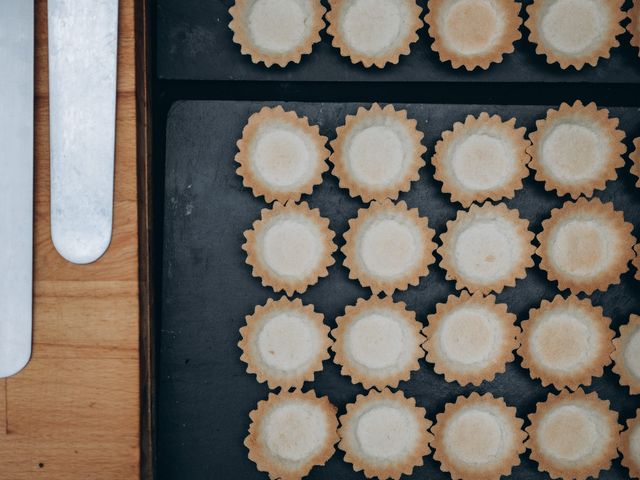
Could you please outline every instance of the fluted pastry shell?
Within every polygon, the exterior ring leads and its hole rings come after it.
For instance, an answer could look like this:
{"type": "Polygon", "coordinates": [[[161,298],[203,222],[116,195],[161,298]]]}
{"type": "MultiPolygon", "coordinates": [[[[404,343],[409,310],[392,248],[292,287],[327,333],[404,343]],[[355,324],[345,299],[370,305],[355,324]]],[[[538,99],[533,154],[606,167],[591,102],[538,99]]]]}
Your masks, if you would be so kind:
{"type": "Polygon", "coordinates": [[[252,276],[261,278],[263,286],[269,286],[276,292],[284,290],[290,297],[295,292],[302,293],[311,285],[316,284],[319,278],[328,276],[328,267],[335,263],[332,254],[337,248],[333,241],[334,233],[329,227],[329,220],[320,216],[319,209],[310,209],[306,201],[299,204],[291,202],[284,204],[276,201],[271,209],[262,209],[260,218],[253,223],[252,228],[243,232],[246,240],[242,247],[247,253],[246,263],[252,267],[252,276]]]}
{"type": "Polygon", "coordinates": [[[387,386],[396,388],[399,382],[409,380],[412,371],[419,370],[418,360],[424,355],[420,345],[424,340],[420,332],[421,325],[416,319],[415,313],[407,310],[405,302],[394,302],[391,297],[380,298],[373,296],[366,300],[359,298],[355,306],[347,306],[344,315],[336,318],[337,327],[330,332],[335,341],[331,348],[335,353],[334,362],[341,366],[341,374],[351,377],[353,384],[362,383],[367,390],[373,387],[381,389],[387,386]]]}
{"type": "Polygon", "coordinates": [[[514,52],[514,42],[521,38],[519,28],[522,23],[520,13],[520,3],[513,0],[429,0],[428,5],[429,11],[425,16],[429,34],[434,40],[430,48],[438,53],[441,62],[450,61],[453,68],[463,67],[469,71],[479,68],[486,70],[493,63],[501,63],[505,54],[514,52]]]}
{"type": "Polygon", "coordinates": [[[403,475],[411,475],[415,467],[423,465],[423,457],[430,453],[429,443],[434,439],[428,430],[432,423],[425,418],[426,412],[424,408],[416,406],[415,399],[405,397],[401,390],[393,393],[386,388],[380,392],[371,389],[366,395],[358,395],[354,403],[347,404],[345,415],[339,416],[340,426],[338,431],[340,438],[339,448],[345,452],[344,460],[352,465],[355,472],[363,471],[366,478],[391,479],[398,479],[403,475]]]}
{"type": "Polygon", "coordinates": [[[250,420],[249,433],[244,442],[249,451],[248,456],[257,466],[258,471],[267,472],[271,480],[299,480],[306,476],[314,466],[324,465],[334,453],[336,444],[339,440],[337,432],[338,422],[336,417],[337,409],[331,404],[326,396],[318,398],[314,391],[303,392],[296,390],[292,392],[283,391],[277,394],[270,393],[268,399],[258,402],[256,409],[249,414],[250,420]]]}
{"type": "Polygon", "coordinates": [[[532,256],[535,249],[531,243],[534,235],[528,230],[529,222],[520,218],[518,209],[510,209],[504,204],[493,205],[487,202],[480,206],[474,203],[468,211],[459,210],[455,220],[447,221],[447,229],[440,237],[442,245],[437,249],[442,258],[440,265],[446,272],[446,279],[456,281],[456,289],[460,290],[465,288],[472,292],[489,293],[493,291],[499,293],[507,286],[515,286],[516,280],[526,277],[526,269],[533,266],[532,256]]]}
{"type": "Polygon", "coordinates": [[[367,68],[374,66],[382,69],[388,63],[397,64],[401,56],[410,54],[410,45],[418,40],[417,30],[422,26],[421,14],[423,9],[412,0],[329,0],[330,9],[326,16],[329,25],[326,31],[333,37],[332,45],[337,48],[343,57],[349,57],[353,64],[361,63],[367,68]]]}
{"type": "Polygon", "coordinates": [[[298,117],[294,111],[286,111],[280,106],[275,107],[264,107],[258,112],[252,114],[243,130],[242,138],[237,142],[238,152],[234,160],[240,165],[236,171],[243,179],[243,185],[251,189],[255,197],[264,196],[266,202],[270,203],[276,200],[283,202],[290,200],[298,201],[302,194],[311,194],[314,186],[321,183],[323,174],[328,168],[326,160],[330,154],[326,147],[327,137],[321,136],[317,125],[310,126],[307,117],[298,117]]]}
{"type": "Polygon", "coordinates": [[[540,379],[544,387],[552,383],[558,390],[566,387],[575,391],[580,385],[589,386],[593,378],[602,376],[604,367],[610,364],[613,345],[612,341],[614,334],[610,327],[611,320],[603,315],[602,307],[593,306],[589,300],[570,296],[566,299],[558,295],[550,302],[544,299],[539,308],[530,310],[528,319],[521,323],[522,333],[520,337],[521,345],[517,352],[523,358],[522,367],[528,369],[532,379],[540,379]]]}
{"type": "Polygon", "coordinates": [[[610,469],[612,460],[618,456],[619,433],[622,427],[618,423],[618,413],[609,409],[609,401],[600,399],[595,392],[585,394],[581,388],[571,394],[568,390],[563,390],[558,394],[549,394],[546,401],[537,403],[535,412],[529,415],[531,425],[526,428],[529,437],[526,444],[531,451],[530,458],[538,463],[538,471],[547,472],[552,478],[560,478],[568,480],[585,480],[590,477],[598,478],[600,472],[610,469]]]}
{"type": "Polygon", "coordinates": [[[628,323],[620,327],[620,336],[613,340],[614,347],[614,351],[611,356],[614,362],[613,371],[620,376],[620,384],[628,386],[631,394],[634,395],[640,394],[640,315],[630,315],[628,323]]]}
{"type": "Polygon", "coordinates": [[[400,192],[407,192],[412,182],[419,179],[419,171],[425,163],[421,156],[427,151],[421,143],[424,134],[417,129],[416,119],[408,119],[406,110],[395,110],[392,105],[387,105],[383,108],[375,102],[370,109],[360,107],[355,115],[347,115],[344,125],[337,128],[337,138],[331,142],[332,153],[330,159],[334,166],[332,172],[339,180],[340,187],[347,189],[352,197],[360,196],[365,203],[372,200],[397,199],[400,192]]]}
{"type": "MultiPolygon", "coordinates": [[[[633,0],[633,5],[631,9],[627,12],[630,21],[627,26],[627,29],[631,35],[631,39],[630,41],[631,45],[636,47],[640,49],[640,0],[633,0]]],[[[640,50],[639,53],[640,56],[640,50]]]]}
{"type": "Polygon", "coordinates": [[[312,381],[316,371],[322,370],[322,362],[330,357],[328,349],[332,342],[329,337],[329,327],[323,323],[324,316],[314,311],[313,305],[304,305],[300,299],[290,300],[283,296],[278,300],[268,299],[265,305],[256,307],[253,314],[246,316],[246,325],[240,329],[241,339],[238,345],[242,351],[241,360],[247,364],[247,373],[256,374],[258,382],[267,382],[270,389],[280,387],[286,390],[292,387],[301,387],[305,381],[312,381]]]}
{"type": "Polygon", "coordinates": [[[583,292],[590,294],[597,290],[606,291],[610,285],[619,283],[621,274],[627,271],[629,262],[633,257],[632,247],[636,241],[631,234],[633,226],[624,221],[623,213],[615,210],[612,203],[603,203],[597,198],[589,200],[582,197],[576,202],[567,202],[560,208],[551,210],[551,217],[542,222],[542,230],[537,237],[540,245],[537,250],[537,255],[541,258],[540,267],[547,272],[547,276],[550,281],[558,281],[559,290],[570,289],[573,294],[583,292]]]}
{"type": "Polygon", "coordinates": [[[631,173],[638,178],[635,185],[636,187],[640,188],[640,138],[636,138],[634,141],[634,151],[630,154],[630,158],[632,162],[631,169],[631,173]]]}
{"type": "Polygon", "coordinates": [[[228,26],[233,32],[233,41],[241,46],[241,54],[250,56],[253,63],[264,63],[268,68],[275,64],[284,67],[291,62],[299,64],[302,55],[311,53],[314,44],[320,42],[320,33],[325,25],[323,18],[326,11],[319,0],[235,0],[234,5],[228,10],[232,19],[228,26]]]}
{"type": "Polygon", "coordinates": [[[596,66],[600,58],[609,58],[611,49],[617,47],[619,43],[616,37],[625,31],[620,22],[625,18],[625,14],[621,9],[624,0],[535,0],[526,8],[529,17],[524,24],[530,32],[528,40],[536,45],[536,53],[545,56],[548,64],[558,63],[563,70],[571,66],[580,71],[587,64],[596,66]]]}
{"type": "Polygon", "coordinates": [[[502,476],[509,475],[514,467],[520,464],[520,456],[525,450],[524,442],[526,435],[522,429],[523,420],[517,417],[515,408],[507,406],[502,398],[497,398],[488,392],[483,395],[473,392],[467,397],[459,396],[454,403],[447,403],[443,412],[437,415],[435,424],[432,430],[434,437],[432,445],[434,449],[434,459],[440,463],[442,472],[449,472],[453,480],[475,480],[498,479],[502,476]]]}
{"type": "Polygon", "coordinates": [[[461,291],[460,296],[450,295],[445,303],[436,304],[436,313],[427,316],[427,325],[422,332],[427,339],[424,345],[427,362],[434,364],[435,373],[444,375],[446,381],[451,382],[455,381],[463,385],[471,384],[478,386],[485,380],[490,381],[494,379],[496,374],[504,372],[507,364],[515,358],[513,352],[518,346],[517,337],[520,330],[514,323],[517,316],[508,312],[506,304],[497,304],[495,296],[491,295],[485,297],[478,293],[471,295],[465,291],[461,291]]]}
{"type": "Polygon", "coordinates": [[[559,196],[569,194],[575,199],[581,195],[592,196],[595,190],[604,190],[606,182],[617,179],[616,169],[624,166],[624,154],[627,148],[623,142],[626,133],[618,129],[619,122],[618,118],[610,118],[608,109],[600,109],[592,102],[585,106],[578,100],[571,106],[563,102],[558,110],[548,109],[546,118],[536,122],[537,130],[529,135],[532,143],[528,150],[531,156],[530,167],[536,171],[535,179],[544,182],[546,191],[556,190],[559,196]]]}
{"type": "Polygon", "coordinates": [[[389,200],[381,202],[372,202],[368,208],[359,209],[357,217],[349,220],[349,228],[344,235],[345,245],[341,248],[345,256],[344,265],[349,271],[349,278],[358,280],[363,287],[370,287],[374,294],[381,292],[392,295],[395,290],[406,290],[409,285],[417,286],[421,277],[428,275],[428,268],[435,260],[433,253],[436,246],[433,240],[435,232],[428,225],[428,217],[420,217],[417,208],[409,209],[404,201],[395,204],[389,200]]]}
{"type": "Polygon", "coordinates": [[[626,425],[626,429],[621,435],[620,445],[619,449],[622,455],[621,464],[628,469],[630,477],[636,479],[640,479],[640,409],[638,409],[634,418],[629,419],[626,425]]]}
{"type": "Polygon", "coordinates": [[[453,126],[453,130],[443,132],[442,139],[437,142],[432,160],[435,170],[434,178],[443,183],[442,192],[451,194],[451,201],[459,202],[465,207],[469,207],[473,201],[481,202],[488,199],[497,200],[504,198],[513,198],[516,190],[523,189],[522,180],[530,174],[527,165],[530,159],[526,149],[531,143],[523,137],[526,131],[525,127],[515,128],[515,118],[503,122],[498,115],[489,116],[485,111],[476,118],[471,115],[467,116],[464,123],[456,122],[453,126]]]}

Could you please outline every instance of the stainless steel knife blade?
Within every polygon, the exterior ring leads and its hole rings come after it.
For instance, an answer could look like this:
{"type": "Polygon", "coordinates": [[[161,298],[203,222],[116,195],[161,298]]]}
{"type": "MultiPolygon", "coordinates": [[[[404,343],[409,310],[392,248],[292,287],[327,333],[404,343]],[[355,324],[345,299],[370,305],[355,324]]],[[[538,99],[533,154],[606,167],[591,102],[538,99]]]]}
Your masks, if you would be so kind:
{"type": "Polygon", "coordinates": [[[118,0],[48,0],[49,81],[51,172],[51,235],[55,247],[64,258],[74,263],[83,264],[97,260],[109,247],[112,231],[115,134],[118,15],[118,0]]]}
{"type": "Polygon", "coordinates": [[[31,354],[32,322],[33,220],[33,181],[34,49],[34,0],[0,0],[0,67],[3,71],[0,86],[0,377],[7,377],[20,371],[28,362],[31,354]]]}

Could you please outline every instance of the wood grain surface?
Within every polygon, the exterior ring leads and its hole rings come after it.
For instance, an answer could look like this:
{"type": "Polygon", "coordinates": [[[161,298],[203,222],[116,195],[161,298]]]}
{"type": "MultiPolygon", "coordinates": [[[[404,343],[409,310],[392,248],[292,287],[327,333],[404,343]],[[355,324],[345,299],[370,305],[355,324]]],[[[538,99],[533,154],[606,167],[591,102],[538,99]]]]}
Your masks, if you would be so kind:
{"type": "Polygon", "coordinates": [[[55,250],[50,239],[49,204],[49,143],[46,0],[37,0],[36,6],[35,192],[34,273],[34,342],[31,363],[18,375],[0,382],[0,479],[123,479],[138,478],[140,461],[139,444],[140,410],[137,192],[136,164],[136,124],[134,0],[120,0],[114,230],[112,242],[103,258],[91,265],[79,266],[68,263],[55,250]]]}

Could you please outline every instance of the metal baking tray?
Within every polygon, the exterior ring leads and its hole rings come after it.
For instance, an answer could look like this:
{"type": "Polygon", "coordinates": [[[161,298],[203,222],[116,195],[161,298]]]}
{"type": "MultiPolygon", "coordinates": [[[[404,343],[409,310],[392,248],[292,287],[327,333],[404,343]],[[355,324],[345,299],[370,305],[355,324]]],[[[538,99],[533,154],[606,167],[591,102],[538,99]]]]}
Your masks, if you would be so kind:
{"type": "MultiPolygon", "coordinates": [[[[160,79],[185,80],[246,81],[365,82],[507,82],[600,83],[627,84],[640,82],[640,59],[636,48],[631,47],[629,32],[618,37],[620,47],[613,49],[610,59],[601,59],[595,68],[587,66],[580,71],[574,69],[562,70],[558,64],[548,65],[544,56],[535,54],[535,46],[528,41],[528,30],[521,26],[523,38],[516,42],[515,53],[506,55],[502,63],[493,65],[486,71],[479,69],[469,73],[464,69],[454,70],[449,63],[442,63],[431,49],[432,41],[428,35],[426,26],[418,30],[419,41],[411,46],[411,55],[402,57],[398,65],[387,65],[384,69],[370,68],[352,64],[349,58],[341,57],[338,50],[331,46],[331,37],[323,31],[321,43],[315,45],[312,54],[304,56],[300,64],[290,64],[285,68],[265,68],[263,64],[254,65],[248,56],[241,55],[239,46],[232,41],[232,31],[227,27],[231,18],[228,12],[235,0],[158,0],[155,13],[157,25],[155,35],[156,45],[155,56],[157,73],[160,79]]],[[[533,0],[522,0],[521,17],[526,18],[525,7],[533,0]]],[[[427,0],[417,0],[418,4],[426,10],[427,0]]],[[[631,0],[626,0],[624,10],[630,8],[631,0]]]]}
{"type": "MultiPolygon", "coordinates": [[[[250,193],[235,172],[235,145],[250,114],[276,102],[229,101],[179,101],[168,112],[164,158],[156,158],[156,166],[163,177],[164,188],[155,192],[161,217],[159,234],[161,265],[156,328],[155,429],[156,479],[188,478],[192,480],[218,478],[266,479],[249,459],[243,443],[249,424],[248,412],[268,394],[268,388],[246,372],[237,346],[240,328],[256,305],[281,296],[262,286],[245,263],[242,234],[268,205],[250,193]]],[[[419,209],[440,236],[446,225],[460,207],[439,190],[429,159],[440,133],[467,116],[485,111],[517,119],[517,124],[532,129],[536,119],[544,117],[548,106],[510,105],[394,104],[407,110],[425,136],[427,166],[421,170],[421,177],[400,199],[419,209]]],[[[553,389],[531,379],[517,358],[495,380],[476,387],[448,383],[422,359],[420,369],[398,387],[427,409],[427,415],[431,420],[459,395],[488,391],[517,407],[518,415],[524,419],[553,389]]],[[[331,328],[346,306],[371,293],[349,279],[339,251],[329,275],[299,297],[324,314],[331,328]]],[[[336,179],[327,171],[320,186],[303,198],[330,220],[339,247],[348,222],[364,204],[339,188],[336,179]]],[[[507,288],[498,297],[522,322],[529,310],[559,293],[556,283],[548,281],[536,263],[514,288],[507,288]]],[[[405,301],[421,321],[454,291],[454,283],[446,280],[438,260],[418,286],[395,294],[394,299],[405,301]]],[[[623,275],[621,283],[591,296],[593,303],[602,306],[614,329],[627,322],[630,313],[640,313],[639,283],[630,271],[623,275]]],[[[524,181],[525,187],[506,203],[530,221],[531,231],[539,233],[542,220],[567,200],[547,191],[530,176],[524,181]]],[[[619,171],[619,178],[595,195],[625,212],[625,219],[634,224],[636,238],[640,232],[640,193],[627,165],[619,171]]],[[[339,374],[339,368],[329,359],[314,381],[305,384],[304,389],[315,389],[319,395],[328,395],[341,414],[363,389],[339,374]]],[[[322,134],[334,139],[336,127],[361,104],[277,102],[318,124],[322,134]]],[[[640,397],[631,397],[609,368],[585,390],[598,392],[619,414],[621,424],[634,414],[640,397]]],[[[309,478],[363,479],[343,459],[343,452],[337,451],[326,466],[313,468],[309,478]]],[[[640,111],[635,107],[611,107],[611,115],[619,118],[630,147],[632,138],[640,135],[640,111]]],[[[548,478],[525,453],[511,477],[525,480],[548,478]]],[[[411,478],[448,479],[430,455],[411,478]]],[[[628,478],[618,459],[600,478],[606,480],[628,478]]],[[[201,9],[226,7],[227,2],[196,2],[201,9]]]]}

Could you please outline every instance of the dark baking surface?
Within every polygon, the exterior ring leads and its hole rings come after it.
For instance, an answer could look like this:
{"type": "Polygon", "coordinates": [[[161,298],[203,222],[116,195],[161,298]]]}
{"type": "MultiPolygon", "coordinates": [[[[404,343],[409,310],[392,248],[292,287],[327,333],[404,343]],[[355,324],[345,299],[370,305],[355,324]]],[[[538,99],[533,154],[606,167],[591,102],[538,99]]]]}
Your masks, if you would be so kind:
{"type": "MultiPolygon", "coordinates": [[[[339,51],[331,45],[331,37],[323,31],[321,43],[315,45],[312,54],[304,56],[300,64],[291,64],[284,68],[266,68],[263,64],[255,65],[247,55],[241,55],[239,46],[232,41],[232,31],[227,27],[231,18],[227,11],[235,0],[157,0],[156,56],[157,72],[160,79],[241,81],[384,82],[396,81],[409,82],[544,82],[573,83],[577,82],[640,83],[640,60],[637,49],[631,47],[629,32],[618,37],[620,47],[613,49],[610,59],[601,59],[595,68],[588,65],[579,72],[574,69],[562,70],[558,64],[548,65],[544,56],[535,54],[535,47],[527,40],[528,30],[521,26],[523,38],[516,42],[516,51],[512,54],[506,55],[502,63],[493,65],[486,71],[478,69],[470,73],[463,69],[452,70],[450,63],[442,63],[432,49],[426,26],[419,30],[419,41],[411,46],[411,55],[402,57],[398,65],[388,65],[382,70],[352,64],[350,59],[340,56],[339,51]]],[[[427,0],[417,0],[419,6],[426,8],[427,0]]],[[[631,0],[626,0],[624,10],[631,6],[631,0]]],[[[523,0],[524,6],[533,0],[523,0]]],[[[521,16],[526,17],[523,6],[521,16]]]]}
{"type": "MultiPolygon", "coordinates": [[[[164,192],[157,193],[156,201],[164,203],[160,312],[156,325],[158,341],[155,395],[157,408],[156,429],[157,479],[268,479],[249,460],[243,443],[249,423],[248,414],[259,400],[267,398],[268,388],[246,373],[237,344],[244,317],[269,298],[281,297],[252,277],[241,247],[244,232],[266,206],[263,199],[255,199],[235,173],[235,144],[249,115],[262,107],[262,102],[191,101],[175,103],[168,114],[164,192]]],[[[460,207],[441,192],[428,159],[441,132],[466,116],[484,111],[518,119],[518,124],[531,129],[536,118],[544,117],[547,106],[512,106],[396,104],[407,109],[425,135],[427,166],[421,170],[421,177],[401,199],[425,215],[439,236],[460,207]]],[[[518,359],[493,381],[476,388],[447,383],[423,359],[409,381],[401,383],[399,388],[426,408],[430,420],[460,394],[488,391],[517,407],[519,417],[525,418],[554,388],[542,388],[540,382],[531,380],[518,359]]],[[[328,276],[300,297],[325,315],[327,324],[333,327],[335,317],[360,297],[369,297],[370,291],[349,280],[339,252],[328,276]]],[[[339,247],[349,219],[364,205],[337,187],[337,179],[325,172],[323,183],[304,199],[330,219],[339,247]]],[[[522,322],[529,309],[559,293],[556,283],[547,281],[544,273],[536,265],[515,288],[508,288],[498,296],[522,322]]],[[[446,281],[438,260],[418,286],[395,294],[394,299],[405,301],[421,321],[454,291],[453,282],[446,281]]],[[[593,304],[602,305],[615,330],[633,313],[640,313],[639,285],[631,271],[623,275],[621,284],[592,295],[593,304]]],[[[539,233],[542,220],[566,200],[548,192],[530,176],[513,200],[505,202],[531,221],[531,231],[539,233]]],[[[328,395],[341,414],[363,389],[340,375],[338,367],[328,360],[314,382],[305,384],[304,389],[314,389],[321,395],[328,395]]],[[[627,166],[619,170],[619,178],[596,196],[612,203],[635,225],[634,235],[640,234],[640,196],[627,166]]],[[[355,112],[358,104],[278,102],[319,124],[321,133],[332,139],[346,114],[355,112]]],[[[632,416],[640,398],[629,396],[628,388],[620,386],[610,367],[586,391],[596,390],[620,415],[621,424],[632,416]]],[[[364,479],[343,461],[343,453],[339,450],[324,467],[314,468],[309,478],[364,479]]],[[[627,144],[640,133],[640,113],[637,108],[610,108],[627,134],[627,144]]],[[[522,464],[513,470],[512,479],[549,479],[538,471],[526,453],[522,457],[522,464]]],[[[430,455],[425,458],[425,465],[416,469],[412,478],[448,479],[430,455]]],[[[629,478],[618,458],[601,479],[629,478]]]]}

